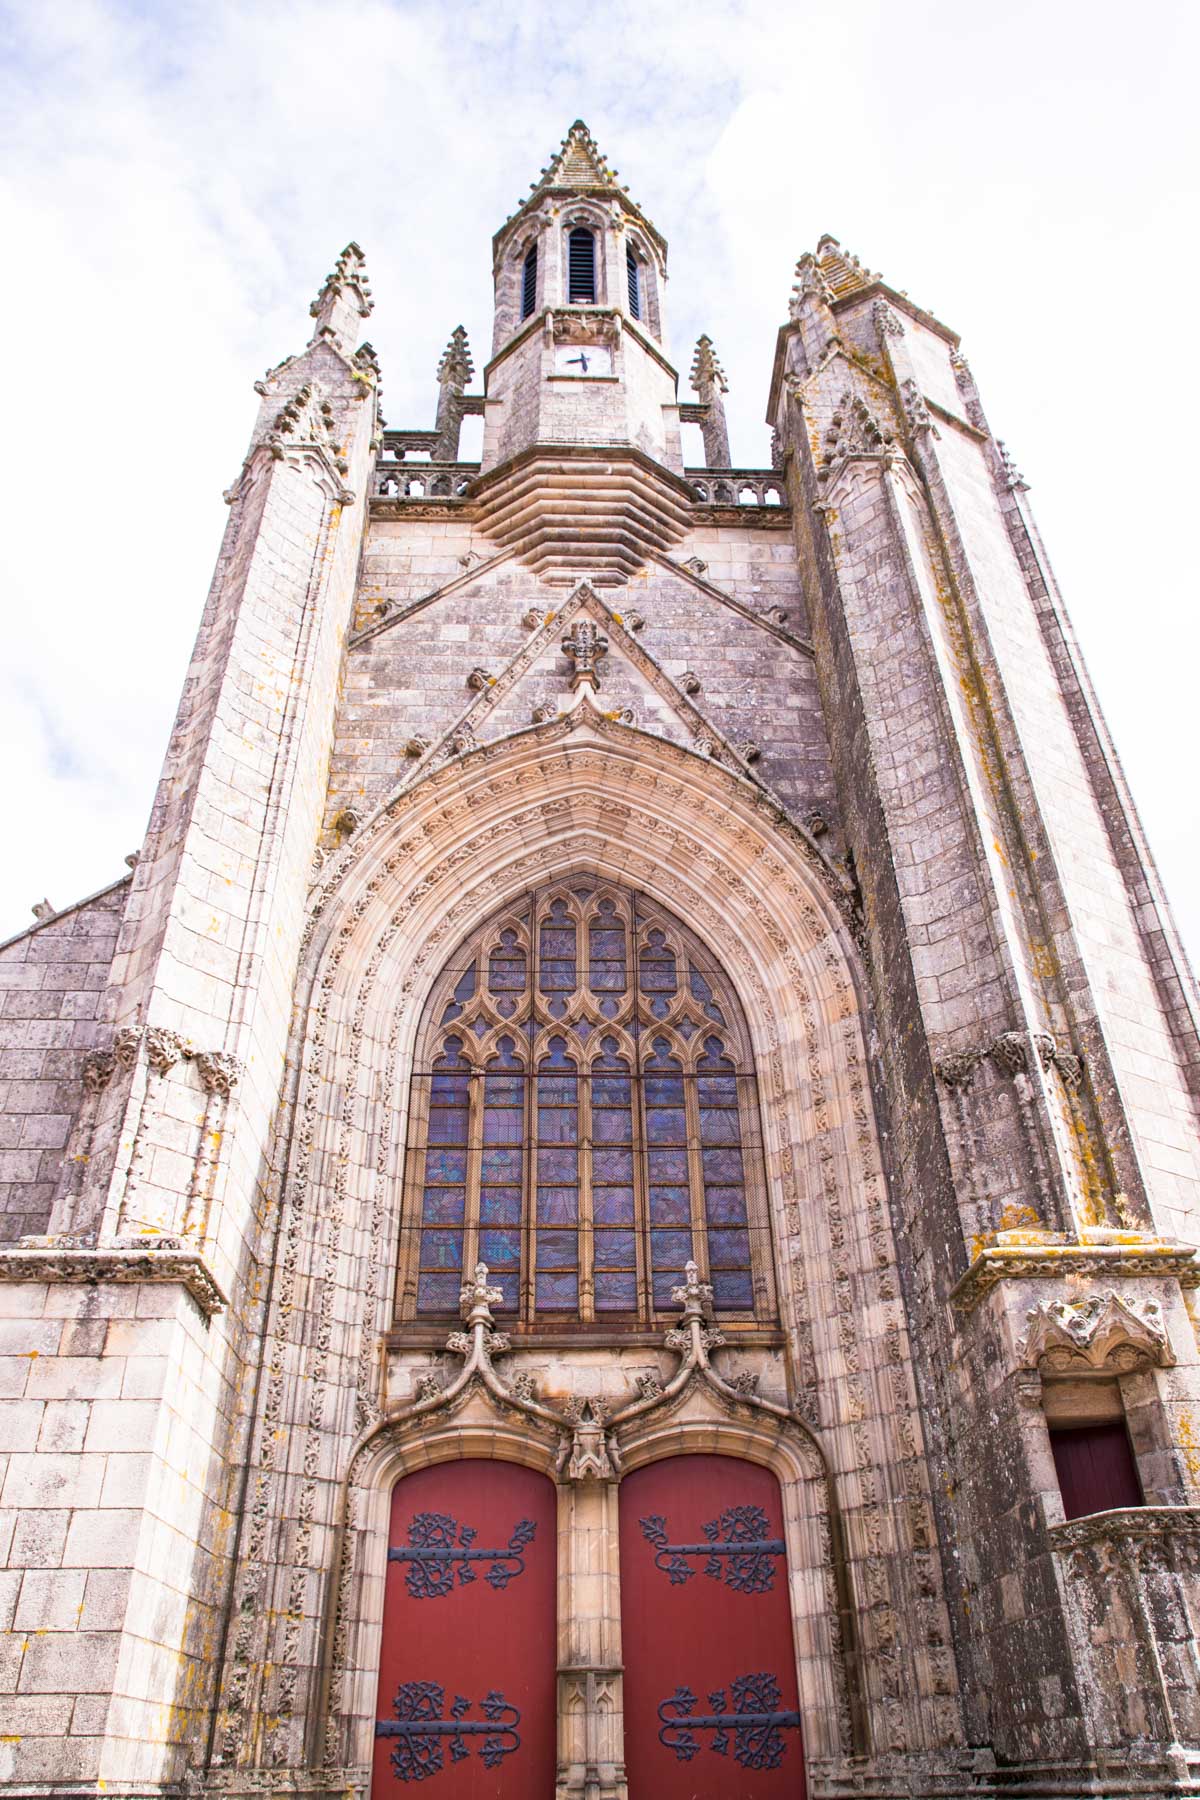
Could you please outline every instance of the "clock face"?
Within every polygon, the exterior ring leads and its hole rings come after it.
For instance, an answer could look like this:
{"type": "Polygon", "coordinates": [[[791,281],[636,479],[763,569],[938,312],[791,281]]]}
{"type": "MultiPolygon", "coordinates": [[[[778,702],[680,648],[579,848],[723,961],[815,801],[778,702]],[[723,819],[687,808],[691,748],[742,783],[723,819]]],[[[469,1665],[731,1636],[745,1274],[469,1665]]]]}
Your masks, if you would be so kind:
{"type": "Polygon", "coordinates": [[[572,345],[555,348],[555,370],[557,374],[584,377],[606,376],[611,374],[611,352],[606,348],[590,345],[572,345]]]}

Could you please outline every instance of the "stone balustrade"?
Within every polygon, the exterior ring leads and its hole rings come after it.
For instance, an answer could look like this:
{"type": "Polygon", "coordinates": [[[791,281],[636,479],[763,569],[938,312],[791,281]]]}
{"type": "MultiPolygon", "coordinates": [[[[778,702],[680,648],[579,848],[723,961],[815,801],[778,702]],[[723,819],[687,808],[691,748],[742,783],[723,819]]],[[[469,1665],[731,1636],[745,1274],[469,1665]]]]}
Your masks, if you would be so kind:
{"type": "Polygon", "coordinates": [[[688,469],[684,471],[685,478],[693,489],[698,501],[706,505],[754,507],[752,506],[787,506],[786,492],[782,476],[774,470],[714,469],[688,469]]]}

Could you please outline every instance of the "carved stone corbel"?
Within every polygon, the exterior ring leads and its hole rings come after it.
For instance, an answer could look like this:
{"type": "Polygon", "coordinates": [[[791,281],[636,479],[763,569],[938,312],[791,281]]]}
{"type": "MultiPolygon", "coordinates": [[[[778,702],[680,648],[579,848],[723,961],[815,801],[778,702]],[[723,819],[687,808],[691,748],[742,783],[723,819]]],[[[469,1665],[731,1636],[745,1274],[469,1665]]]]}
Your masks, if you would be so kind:
{"type": "Polygon", "coordinates": [[[1023,1366],[1051,1373],[1090,1373],[1119,1374],[1152,1367],[1169,1367],[1175,1362],[1159,1301],[1128,1299],[1111,1289],[1103,1294],[1093,1294],[1078,1302],[1057,1299],[1044,1301],[1027,1313],[1027,1330],[1016,1351],[1023,1366]]]}

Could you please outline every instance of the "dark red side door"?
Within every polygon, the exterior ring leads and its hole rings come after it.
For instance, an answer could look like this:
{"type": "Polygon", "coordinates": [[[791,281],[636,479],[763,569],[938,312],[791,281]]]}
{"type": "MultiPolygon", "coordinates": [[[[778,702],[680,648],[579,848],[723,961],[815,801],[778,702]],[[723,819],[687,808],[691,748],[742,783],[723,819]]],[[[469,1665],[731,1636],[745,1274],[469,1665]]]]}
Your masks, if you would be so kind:
{"type": "Polygon", "coordinates": [[[732,1458],[700,1455],[667,1459],[626,1475],[619,1489],[626,1755],[631,1800],[804,1800],[805,1780],[780,1490],[770,1470],[732,1458]]]}
{"type": "Polygon", "coordinates": [[[432,1800],[553,1800],[556,1762],[556,1497],[549,1479],[517,1465],[487,1460],[465,1460],[421,1470],[398,1481],[392,1503],[371,1800],[395,1800],[418,1789],[432,1800]]]}

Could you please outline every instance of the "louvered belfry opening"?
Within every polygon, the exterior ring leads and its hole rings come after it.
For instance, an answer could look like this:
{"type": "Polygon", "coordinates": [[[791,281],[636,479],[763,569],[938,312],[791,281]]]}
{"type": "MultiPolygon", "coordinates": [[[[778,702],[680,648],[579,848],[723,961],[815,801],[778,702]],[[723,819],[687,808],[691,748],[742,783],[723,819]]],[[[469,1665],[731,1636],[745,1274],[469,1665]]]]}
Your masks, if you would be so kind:
{"type": "Polygon", "coordinates": [[[641,320],[641,289],[640,270],[636,254],[631,246],[627,246],[626,258],[628,289],[628,305],[630,316],[635,320],[641,320]]]}
{"type": "Polygon", "coordinates": [[[586,228],[578,227],[570,231],[568,243],[568,302],[594,303],[596,299],[595,264],[595,241],[593,233],[586,228]]]}
{"type": "Polygon", "coordinates": [[[522,320],[529,318],[535,310],[537,285],[538,249],[535,242],[524,257],[522,284],[522,320]]]}

